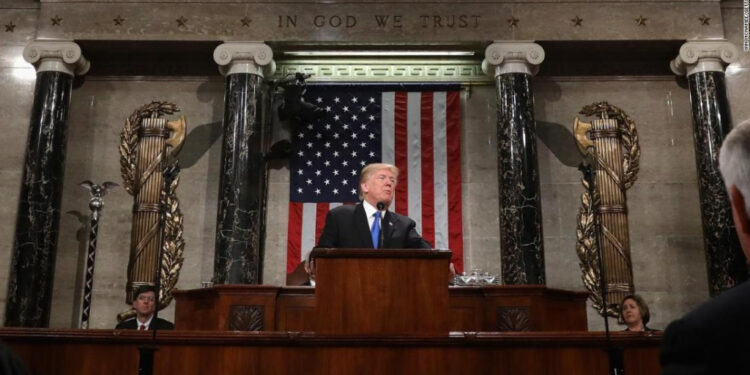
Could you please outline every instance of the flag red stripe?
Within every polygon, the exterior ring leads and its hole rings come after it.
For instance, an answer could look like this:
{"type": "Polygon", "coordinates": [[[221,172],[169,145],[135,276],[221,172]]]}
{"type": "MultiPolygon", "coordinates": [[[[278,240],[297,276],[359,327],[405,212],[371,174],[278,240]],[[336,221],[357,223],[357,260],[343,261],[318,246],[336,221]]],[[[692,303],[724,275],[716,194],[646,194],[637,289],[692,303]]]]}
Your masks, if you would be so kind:
{"type": "Polygon", "coordinates": [[[330,205],[329,203],[321,202],[316,205],[316,215],[315,238],[315,244],[317,245],[321,234],[323,229],[325,225],[325,221],[330,205]]]}
{"type": "Polygon", "coordinates": [[[289,216],[287,242],[287,273],[292,273],[300,262],[301,252],[301,244],[302,232],[301,234],[302,221],[303,203],[289,201],[289,216]]]}
{"type": "Polygon", "coordinates": [[[394,119],[394,160],[396,166],[400,171],[396,188],[395,203],[395,211],[400,214],[408,216],[408,177],[407,148],[407,92],[395,92],[394,119]]]}
{"type": "Polygon", "coordinates": [[[463,271],[463,246],[462,223],[462,194],[461,189],[460,124],[460,91],[449,91],[446,95],[447,112],[446,127],[448,184],[449,224],[449,244],[450,248],[453,252],[453,256],[452,260],[458,272],[463,271]]]}
{"type": "Polygon", "coordinates": [[[422,220],[422,235],[428,242],[434,246],[435,242],[434,203],[434,167],[433,122],[434,94],[430,91],[421,93],[421,114],[420,118],[421,122],[421,174],[422,192],[421,196],[422,220]]]}

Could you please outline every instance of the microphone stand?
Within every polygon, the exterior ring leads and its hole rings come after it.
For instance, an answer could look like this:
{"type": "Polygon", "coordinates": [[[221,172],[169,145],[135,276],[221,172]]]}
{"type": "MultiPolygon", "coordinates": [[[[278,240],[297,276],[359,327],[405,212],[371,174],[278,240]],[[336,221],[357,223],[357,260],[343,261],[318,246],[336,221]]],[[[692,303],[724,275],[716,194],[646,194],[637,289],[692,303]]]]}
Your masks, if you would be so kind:
{"type": "Polygon", "coordinates": [[[379,225],[380,227],[378,243],[378,248],[383,248],[384,246],[384,232],[383,221],[385,213],[382,212],[385,208],[385,204],[382,202],[378,202],[377,204],[377,208],[381,215],[380,216],[380,220],[379,225]]]}
{"type": "Polygon", "coordinates": [[[600,203],[595,194],[596,170],[591,163],[582,162],[578,169],[584,174],[584,178],[588,183],[588,192],[591,199],[591,204],[593,215],[593,221],[595,236],[595,244],[597,248],[599,274],[600,278],[600,287],[604,312],[604,319],[606,343],[606,350],[608,354],[609,364],[609,375],[625,375],[624,367],[623,349],[612,345],[607,311],[608,305],[607,299],[608,293],[608,289],[605,276],[606,271],[603,262],[603,256],[600,240],[600,226],[598,214],[598,208],[600,203]]]}

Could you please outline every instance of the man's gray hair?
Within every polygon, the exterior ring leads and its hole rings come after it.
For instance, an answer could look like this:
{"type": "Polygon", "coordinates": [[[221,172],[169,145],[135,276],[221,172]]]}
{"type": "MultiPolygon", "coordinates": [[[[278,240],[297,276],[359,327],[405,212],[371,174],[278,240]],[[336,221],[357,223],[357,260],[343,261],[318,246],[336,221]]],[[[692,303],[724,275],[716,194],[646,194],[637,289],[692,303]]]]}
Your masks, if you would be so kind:
{"type": "Polygon", "coordinates": [[[733,184],[739,190],[745,201],[746,210],[750,215],[750,119],[738,125],[728,134],[721,147],[719,155],[719,167],[728,191],[733,184]]]}

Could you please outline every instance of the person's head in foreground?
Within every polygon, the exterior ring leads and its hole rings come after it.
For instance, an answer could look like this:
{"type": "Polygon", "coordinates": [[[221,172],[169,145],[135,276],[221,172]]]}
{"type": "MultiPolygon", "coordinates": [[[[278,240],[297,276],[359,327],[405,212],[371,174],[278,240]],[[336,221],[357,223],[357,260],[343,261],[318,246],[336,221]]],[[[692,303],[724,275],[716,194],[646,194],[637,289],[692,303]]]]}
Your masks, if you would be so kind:
{"type": "Polygon", "coordinates": [[[745,121],[730,132],[721,147],[719,157],[719,167],[730,199],[736,231],[742,248],[745,254],[746,260],[750,260],[750,142],[750,121],[745,121]]]}
{"type": "MultiPolygon", "coordinates": [[[[750,282],[744,281],[739,283],[697,307],[681,318],[670,323],[663,336],[660,354],[660,361],[662,368],[662,375],[685,375],[748,374],[747,355],[750,351],[750,326],[748,322],[750,318],[750,282]]],[[[750,121],[746,121],[733,129],[726,137],[719,152],[719,166],[729,199],[737,236],[746,258],[750,258],[750,207],[748,203],[750,199],[750,121]]],[[[711,203],[721,210],[724,206],[723,196],[717,194],[719,200],[711,203]]],[[[716,259],[717,263],[725,259],[716,259]]]]}

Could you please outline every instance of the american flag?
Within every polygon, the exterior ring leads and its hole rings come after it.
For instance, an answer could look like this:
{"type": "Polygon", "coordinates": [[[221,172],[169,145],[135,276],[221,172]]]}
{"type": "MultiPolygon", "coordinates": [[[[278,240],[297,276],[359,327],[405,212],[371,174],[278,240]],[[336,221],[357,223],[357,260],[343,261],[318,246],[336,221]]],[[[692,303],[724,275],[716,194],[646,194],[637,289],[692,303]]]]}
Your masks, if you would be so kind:
{"type": "Polygon", "coordinates": [[[436,248],[453,250],[452,261],[459,273],[463,268],[462,205],[461,200],[460,99],[459,84],[444,85],[374,85],[330,84],[308,86],[304,100],[326,110],[326,117],[299,125],[292,132],[293,155],[290,160],[290,195],[287,256],[287,273],[291,273],[317,243],[325,222],[327,212],[336,206],[356,203],[358,199],[359,172],[365,165],[376,162],[395,164],[400,170],[394,200],[388,209],[416,220],[418,232],[436,248]]]}

